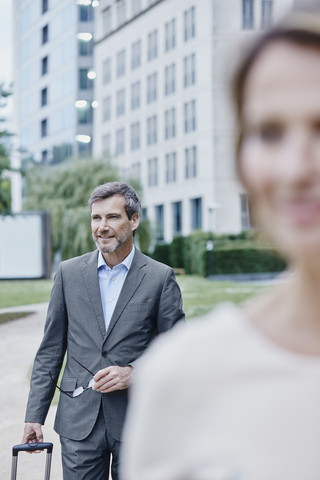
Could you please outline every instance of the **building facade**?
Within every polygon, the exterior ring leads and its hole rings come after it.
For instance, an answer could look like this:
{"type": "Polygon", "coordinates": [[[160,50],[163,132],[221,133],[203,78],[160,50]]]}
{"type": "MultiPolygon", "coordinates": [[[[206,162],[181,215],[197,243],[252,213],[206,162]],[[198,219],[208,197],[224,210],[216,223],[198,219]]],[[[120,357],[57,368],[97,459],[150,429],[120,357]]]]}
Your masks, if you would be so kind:
{"type": "Polygon", "coordinates": [[[46,164],[56,164],[71,156],[86,153],[90,154],[92,149],[92,127],[93,80],[90,76],[93,65],[93,32],[94,24],[93,17],[94,9],[90,0],[63,0],[14,0],[14,130],[20,152],[19,159],[15,159],[16,163],[29,159],[46,164]]]}
{"type": "Polygon", "coordinates": [[[94,118],[94,156],[110,154],[124,174],[138,178],[142,182],[144,212],[154,227],[156,242],[169,241],[177,234],[186,235],[197,229],[219,233],[236,233],[250,227],[247,198],[237,180],[234,168],[234,131],[228,96],[228,74],[236,60],[238,41],[267,25],[291,6],[293,0],[116,0],[100,0],[95,25],[95,97],[99,105],[94,118]]]}

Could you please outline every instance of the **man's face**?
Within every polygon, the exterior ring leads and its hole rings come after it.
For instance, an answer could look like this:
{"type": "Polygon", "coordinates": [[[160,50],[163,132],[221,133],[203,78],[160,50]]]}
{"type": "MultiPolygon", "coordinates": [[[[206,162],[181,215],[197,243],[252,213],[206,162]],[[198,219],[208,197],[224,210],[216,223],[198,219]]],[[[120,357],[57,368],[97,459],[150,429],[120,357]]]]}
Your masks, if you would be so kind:
{"type": "Polygon", "coordinates": [[[133,242],[133,231],[139,226],[139,215],[135,213],[129,221],[125,208],[125,200],[123,196],[118,194],[100,201],[94,202],[91,207],[91,221],[92,237],[97,247],[103,255],[113,252],[128,254],[130,252],[133,242]]]}

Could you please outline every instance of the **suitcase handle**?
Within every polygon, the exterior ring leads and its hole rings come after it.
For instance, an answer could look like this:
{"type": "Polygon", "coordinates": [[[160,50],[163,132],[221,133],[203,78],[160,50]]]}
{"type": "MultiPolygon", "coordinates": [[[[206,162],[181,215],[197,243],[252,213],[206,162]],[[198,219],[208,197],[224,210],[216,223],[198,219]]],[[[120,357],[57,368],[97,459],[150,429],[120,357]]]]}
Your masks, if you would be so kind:
{"type": "Polygon", "coordinates": [[[32,443],[22,444],[16,445],[12,447],[12,454],[13,456],[17,456],[20,451],[26,451],[31,452],[35,450],[47,450],[47,453],[52,453],[53,445],[51,442],[44,442],[42,443],[32,443]]]}

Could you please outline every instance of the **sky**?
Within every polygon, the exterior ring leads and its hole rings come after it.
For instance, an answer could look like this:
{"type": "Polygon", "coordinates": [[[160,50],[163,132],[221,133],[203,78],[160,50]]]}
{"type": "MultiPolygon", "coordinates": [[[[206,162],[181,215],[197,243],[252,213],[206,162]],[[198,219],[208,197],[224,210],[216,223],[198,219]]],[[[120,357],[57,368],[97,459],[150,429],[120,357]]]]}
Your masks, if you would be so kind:
{"type": "Polygon", "coordinates": [[[13,53],[12,25],[12,18],[13,0],[0,0],[0,83],[4,82],[7,84],[11,83],[13,79],[13,63],[12,59],[13,53]]]}

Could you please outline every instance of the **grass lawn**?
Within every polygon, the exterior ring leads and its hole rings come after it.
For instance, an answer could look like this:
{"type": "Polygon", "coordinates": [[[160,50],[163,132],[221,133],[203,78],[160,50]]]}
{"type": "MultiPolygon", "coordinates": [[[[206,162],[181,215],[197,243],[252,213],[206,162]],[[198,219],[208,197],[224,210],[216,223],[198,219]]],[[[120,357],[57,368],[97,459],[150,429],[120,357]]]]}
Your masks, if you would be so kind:
{"type": "Polygon", "coordinates": [[[53,282],[52,280],[0,280],[0,308],[13,307],[23,305],[48,302],[53,282]]]}

